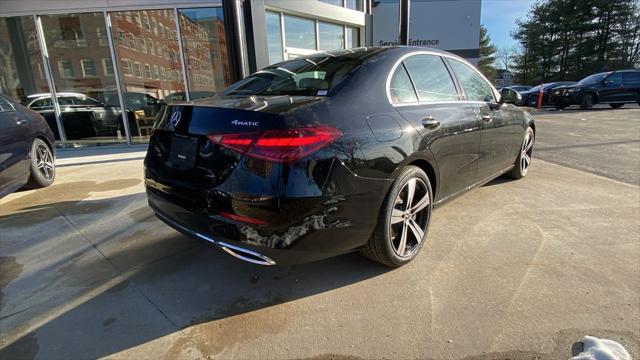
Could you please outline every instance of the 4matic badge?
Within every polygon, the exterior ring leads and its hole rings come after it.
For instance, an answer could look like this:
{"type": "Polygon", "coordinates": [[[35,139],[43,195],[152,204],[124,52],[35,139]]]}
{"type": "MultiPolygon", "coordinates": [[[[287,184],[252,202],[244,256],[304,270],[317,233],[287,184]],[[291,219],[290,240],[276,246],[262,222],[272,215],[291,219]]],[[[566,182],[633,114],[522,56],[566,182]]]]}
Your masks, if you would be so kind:
{"type": "Polygon", "coordinates": [[[259,122],[248,121],[244,121],[235,120],[231,121],[231,124],[238,126],[259,126],[259,122]]]}

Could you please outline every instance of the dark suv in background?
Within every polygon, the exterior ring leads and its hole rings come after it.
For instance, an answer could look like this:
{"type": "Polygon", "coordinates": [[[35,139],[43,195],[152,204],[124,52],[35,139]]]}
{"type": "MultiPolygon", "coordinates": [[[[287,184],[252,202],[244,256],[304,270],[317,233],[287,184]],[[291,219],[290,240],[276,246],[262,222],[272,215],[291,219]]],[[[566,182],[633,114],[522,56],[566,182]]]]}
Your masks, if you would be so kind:
{"type": "Polygon", "coordinates": [[[557,87],[551,94],[550,102],[554,104],[557,109],[562,109],[568,106],[576,104],[580,106],[581,109],[586,110],[592,108],[594,104],[603,103],[609,104],[613,108],[620,108],[626,103],[640,103],[640,70],[622,70],[620,71],[604,72],[591,75],[581,80],[576,84],[572,85],[557,87]]]}
{"type": "Polygon", "coordinates": [[[522,97],[521,105],[525,106],[534,107],[538,107],[538,102],[540,89],[542,86],[543,92],[542,106],[549,105],[549,96],[553,89],[563,86],[571,85],[576,84],[576,82],[566,81],[555,82],[545,83],[541,85],[536,86],[528,90],[524,91],[518,91],[522,97]]]}

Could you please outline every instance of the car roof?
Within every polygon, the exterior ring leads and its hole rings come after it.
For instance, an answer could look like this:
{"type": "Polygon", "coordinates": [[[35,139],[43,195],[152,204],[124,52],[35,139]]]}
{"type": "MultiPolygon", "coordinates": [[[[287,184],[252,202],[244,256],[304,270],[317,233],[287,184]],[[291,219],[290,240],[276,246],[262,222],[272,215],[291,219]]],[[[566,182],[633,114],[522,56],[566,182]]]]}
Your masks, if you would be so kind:
{"type": "MultiPolygon", "coordinates": [[[[468,63],[469,62],[465,59],[452,53],[437,49],[428,47],[412,46],[377,46],[372,47],[363,47],[328,51],[320,52],[300,57],[305,59],[322,58],[329,56],[342,57],[358,59],[364,62],[381,54],[389,52],[395,52],[399,55],[422,51],[435,53],[444,56],[452,57],[468,63]]],[[[281,62],[268,66],[273,67],[279,65],[281,62]]]]}
{"type": "MultiPolygon", "coordinates": [[[[86,95],[87,94],[72,92],[58,92],[57,94],[56,92],[56,97],[90,97],[86,95]]],[[[35,94],[29,95],[26,97],[31,99],[34,98],[46,98],[51,97],[51,93],[38,93],[40,94],[35,94]]]]}

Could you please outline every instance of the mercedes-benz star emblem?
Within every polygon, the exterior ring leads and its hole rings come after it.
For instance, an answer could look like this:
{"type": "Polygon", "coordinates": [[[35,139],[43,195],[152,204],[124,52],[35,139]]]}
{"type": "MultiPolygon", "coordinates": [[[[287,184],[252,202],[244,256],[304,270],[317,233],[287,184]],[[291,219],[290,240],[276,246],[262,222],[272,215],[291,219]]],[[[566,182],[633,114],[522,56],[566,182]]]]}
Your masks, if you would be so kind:
{"type": "Polygon", "coordinates": [[[169,120],[169,122],[170,126],[175,128],[179,123],[181,119],[181,114],[180,110],[176,109],[171,113],[169,120]]]}

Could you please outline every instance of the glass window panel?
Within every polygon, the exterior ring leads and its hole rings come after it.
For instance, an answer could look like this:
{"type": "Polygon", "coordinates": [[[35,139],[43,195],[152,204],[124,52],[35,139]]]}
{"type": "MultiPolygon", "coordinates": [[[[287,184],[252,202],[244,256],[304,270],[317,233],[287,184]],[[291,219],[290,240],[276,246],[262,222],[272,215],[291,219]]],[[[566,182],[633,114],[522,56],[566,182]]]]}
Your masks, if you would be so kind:
{"type": "Polygon", "coordinates": [[[144,10],[142,11],[133,11],[133,17],[140,16],[142,23],[142,27],[138,27],[135,22],[130,23],[123,19],[122,12],[111,12],[112,28],[114,38],[121,32],[133,35],[139,45],[134,47],[127,46],[121,42],[116,42],[115,50],[120,68],[123,94],[126,107],[130,113],[129,124],[133,142],[147,142],[157,112],[162,104],[163,100],[168,98],[175,93],[184,93],[184,83],[182,77],[176,77],[172,79],[160,77],[160,68],[164,67],[170,71],[179,71],[181,64],[177,35],[177,28],[173,12],[168,13],[172,16],[165,16],[165,11],[144,10]],[[164,36],[158,31],[160,25],[165,29],[164,36]],[[172,51],[175,55],[170,58],[164,55],[172,51]]]}
{"type": "Polygon", "coordinates": [[[309,49],[316,50],[315,21],[298,17],[284,15],[285,31],[285,43],[287,47],[290,47],[304,49],[309,49]]]}
{"type": "Polygon", "coordinates": [[[83,59],[82,58],[81,63],[83,74],[84,77],[90,77],[97,76],[97,69],[96,69],[94,60],[90,58],[86,58],[88,59],[83,59]]]}
{"type": "Polygon", "coordinates": [[[406,103],[417,102],[418,100],[412,84],[404,66],[400,65],[397,69],[391,80],[389,90],[392,103],[406,103]]]}
{"type": "Polygon", "coordinates": [[[266,21],[267,39],[269,59],[269,64],[272,64],[283,61],[282,44],[282,39],[280,18],[280,14],[271,12],[266,12],[266,21]]]}
{"type": "MultiPolygon", "coordinates": [[[[37,94],[50,95],[49,87],[44,72],[40,47],[37,39],[34,19],[30,16],[23,17],[0,17],[0,93],[4,94],[16,101],[26,106],[40,98],[37,94]]],[[[48,96],[48,106],[40,112],[45,118],[55,134],[59,134],[54,113],[48,96]]],[[[45,105],[43,100],[40,104],[45,105]]]]}
{"type": "Polygon", "coordinates": [[[342,7],[343,5],[343,0],[319,0],[319,1],[333,5],[340,6],[342,7]]]}
{"type": "Polygon", "coordinates": [[[492,87],[479,73],[466,64],[456,60],[449,60],[449,62],[467,96],[468,100],[475,101],[493,102],[495,99],[492,87]]]}
{"type": "Polygon", "coordinates": [[[361,64],[361,60],[356,58],[348,59],[332,56],[320,53],[280,64],[267,67],[263,71],[257,72],[235,83],[226,89],[224,93],[228,95],[236,94],[253,95],[306,95],[323,96],[347,78],[351,72],[361,64]]]}
{"type": "Polygon", "coordinates": [[[452,101],[459,100],[453,81],[445,65],[439,56],[427,55],[417,55],[408,58],[403,62],[412,79],[416,89],[420,101],[452,101]]]}
{"type": "Polygon", "coordinates": [[[337,25],[329,23],[319,22],[318,28],[319,30],[319,44],[320,50],[327,50],[344,49],[344,27],[341,25],[337,25]]]}
{"type": "MultiPolygon", "coordinates": [[[[181,25],[183,41],[186,63],[190,99],[195,99],[210,96],[231,84],[232,80],[228,56],[222,7],[208,8],[178,9],[181,25]]],[[[158,46],[157,52],[161,57],[164,50],[158,46]]]]}
{"type": "MultiPolygon", "coordinates": [[[[118,102],[107,101],[110,94],[116,94],[116,80],[113,74],[98,71],[97,66],[103,59],[112,57],[108,45],[103,39],[106,33],[105,20],[101,12],[91,13],[51,15],[41,16],[43,31],[51,65],[52,78],[61,112],[61,120],[68,144],[75,146],[121,143],[126,142],[121,110],[118,102]]],[[[47,94],[33,100],[44,100],[51,96],[47,94]]]]}
{"type": "Polygon", "coordinates": [[[362,11],[362,0],[345,0],[345,7],[351,9],[359,11],[362,11]]]}
{"type": "Polygon", "coordinates": [[[622,73],[617,72],[610,75],[606,78],[606,80],[609,84],[614,85],[622,85],[622,73]]]}
{"type": "MultiPolygon", "coordinates": [[[[189,86],[189,93],[192,100],[210,96],[231,84],[231,73],[228,59],[222,8],[221,7],[209,8],[179,9],[178,14],[182,31],[183,49],[185,53],[187,76],[187,82],[189,86]]],[[[173,98],[178,99],[186,98],[184,94],[180,95],[176,94],[173,98]]],[[[158,48],[157,52],[162,56],[163,48],[158,48]]],[[[166,53],[171,59],[175,55],[166,53]]]]}
{"type": "Polygon", "coordinates": [[[354,27],[347,27],[346,38],[347,36],[346,47],[349,48],[356,48],[360,46],[359,41],[359,29],[354,27]]]}
{"type": "Polygon", "coordinates": [[[632,72],[626,72],[622,73],[623,75],[623,84],[627,85],[630,84],[635,84],[640,83],[640,72],[638,71],[634,71],[632,72]]]}
{"type": "Polygon", "coordinates": [[[111,58],[104,58],[102,59],[103,73],[105,75],[113,75],[114,73],[113,63],[111,58]]]}
{"type": "Polygon", "coordinates": [[[0,112],[11,112],[15,111],[15,109],[11,102],[7,99],[6,99],[2,96],[0,96],[0,112]]]}

